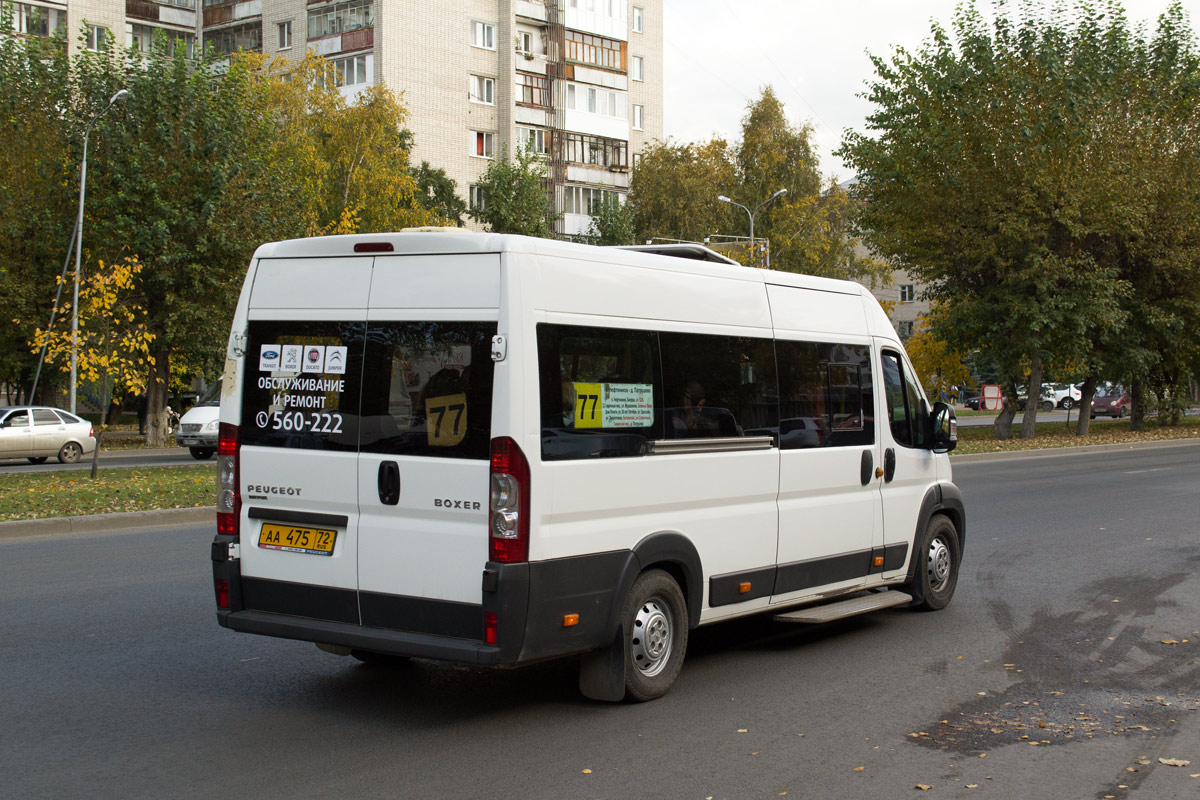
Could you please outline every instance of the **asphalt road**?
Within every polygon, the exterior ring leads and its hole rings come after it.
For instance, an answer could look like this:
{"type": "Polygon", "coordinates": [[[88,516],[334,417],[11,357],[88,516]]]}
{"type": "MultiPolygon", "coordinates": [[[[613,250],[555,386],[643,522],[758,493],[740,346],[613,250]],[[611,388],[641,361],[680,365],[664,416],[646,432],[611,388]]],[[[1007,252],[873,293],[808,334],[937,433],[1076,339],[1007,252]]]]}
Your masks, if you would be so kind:
{"type": "Polygon", "coordinates": [[[611,705],[580,700],[569,663],[499,673],[420,662],[382,670],[319,652],[312,645],[232,633],[215,625],[208,558],[211,527],[0,540],[0,670],[5,686],[0,711],[0,796],[19,798],[133,797],[644,798],[841,798],[926,797],[1197,798],[1200,772],[1200,445],[962,463],[954,468],[968,503],[969,527],[959,592],[949,608],[931,615],[895,610],[811,629],[759,619],[696,630],[682,675],[670,695],[649,704],[611,705]],[[1164,766],[1158,758],[1191,760],[1188,767],[1164,766]]]}

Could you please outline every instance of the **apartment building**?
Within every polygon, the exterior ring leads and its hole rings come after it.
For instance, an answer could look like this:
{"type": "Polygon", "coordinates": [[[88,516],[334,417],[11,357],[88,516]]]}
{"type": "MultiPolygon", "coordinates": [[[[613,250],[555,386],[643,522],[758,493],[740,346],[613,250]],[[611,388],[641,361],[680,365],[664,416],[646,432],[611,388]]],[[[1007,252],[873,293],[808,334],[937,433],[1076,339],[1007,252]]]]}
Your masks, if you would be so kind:
{"type": "Polygon", "coordinates": [[[470,205],[486,202],[475,185],[491,161],[524,146],[544,157],[560,236],[586,232],[592,212],[604,197],[625,197],[638,155],[648,142],[663,137],[663,0],[443,0],[415,5],[388,0],[117,0],[31,0],[16,4],[22,33],[46,35],[62,23],[75,32],[86,22],[89,33],[85,47],[99,48],[110,31],[118,45],[148,48],[156,29],[163,29],[192,48],[198,41],[226,54],[243,48],[297,59],[311,49],[333,62],[342,92],[350,98],[369,85],[381,83],[401,94],[409,115],[406,125],[414,134],[413,164],[424,161],[446,170],[470,205]]]}

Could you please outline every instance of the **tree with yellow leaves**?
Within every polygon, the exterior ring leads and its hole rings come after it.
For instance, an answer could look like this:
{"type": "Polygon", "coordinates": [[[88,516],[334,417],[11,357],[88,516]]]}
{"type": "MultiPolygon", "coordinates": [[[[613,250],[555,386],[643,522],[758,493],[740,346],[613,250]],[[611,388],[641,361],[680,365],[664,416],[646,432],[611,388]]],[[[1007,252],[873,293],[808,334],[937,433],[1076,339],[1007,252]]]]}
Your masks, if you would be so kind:
{"type": "Polygon", "coordinates": [[[923,387],[935,399],[950,391],[952,386],[969,387],[974,383],[962,354],[937,335],[934,327],[929,324],[930,318],[945,311],[940,307],[935,307],[929,314],[920,318],[913,334],[906,343],[906,349],[923,387]]]}
{"type": "MultiPolygon", "coordinates": [[[[62,371],[68,371],[71,353],[77,349],[77,371],[80,379],[101,384],[101,408],[107,410],[111,389],[121,393],[142,391],[154,360],[150,353],[150,346],[155,337],[146,324],[147,311],[134,301],[136,279],[143,268],[136,256],[127,256],[119,261],[107,263],[100,261],[96,270],[81,281],[78,312],[79,330],[75,334],[71,330],[37,329],[30,344],[34,352],[46,347],[46,364],[60,363],[62,371]]],[[[90,477],[97,477],[99,450],[107,424],[107,415],[102,412],[90,477]]]]}

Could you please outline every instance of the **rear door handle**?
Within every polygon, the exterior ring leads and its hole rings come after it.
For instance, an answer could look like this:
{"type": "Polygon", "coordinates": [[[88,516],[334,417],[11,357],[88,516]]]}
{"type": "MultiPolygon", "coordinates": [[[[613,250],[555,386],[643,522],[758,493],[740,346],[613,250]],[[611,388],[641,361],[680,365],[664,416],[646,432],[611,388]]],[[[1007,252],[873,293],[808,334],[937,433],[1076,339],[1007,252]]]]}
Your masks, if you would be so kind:
{"type": "Polygon", "coordinates": [[[397,505],[400,495],[400,475],[398,465],[395,461],[384,461],[380,463],[378,474],[378,492],[381,503],[385,505],[397,505]]]}

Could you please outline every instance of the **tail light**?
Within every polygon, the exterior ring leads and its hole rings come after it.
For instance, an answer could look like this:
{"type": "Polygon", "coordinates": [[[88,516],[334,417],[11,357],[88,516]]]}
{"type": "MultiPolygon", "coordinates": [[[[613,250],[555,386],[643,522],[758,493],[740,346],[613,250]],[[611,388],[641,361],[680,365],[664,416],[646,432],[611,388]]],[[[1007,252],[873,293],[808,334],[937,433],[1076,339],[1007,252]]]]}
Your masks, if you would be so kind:
{"type": "Polygon", "coordinates": [[[507,437],[498,437],[491,441],[490,510],[489,524],[490,538],[489,556],[492,561],[510,563],[527,561],[529,550],[529,509],[530,479],[528,462],[515,441],[507,437]]]}
{"type": "Polygon", "coordinates": [[[217,452],[218,488],[216,501],[218,534],[236,536],[240,534],[240,514],[241,500],[239,491],[240,481],[240,466],[239,462],[240,432],[238,426],[222,422],[219,427],[219,434],[217,452]]]}

